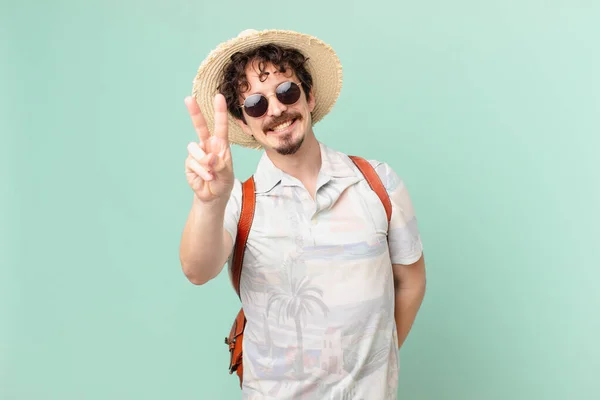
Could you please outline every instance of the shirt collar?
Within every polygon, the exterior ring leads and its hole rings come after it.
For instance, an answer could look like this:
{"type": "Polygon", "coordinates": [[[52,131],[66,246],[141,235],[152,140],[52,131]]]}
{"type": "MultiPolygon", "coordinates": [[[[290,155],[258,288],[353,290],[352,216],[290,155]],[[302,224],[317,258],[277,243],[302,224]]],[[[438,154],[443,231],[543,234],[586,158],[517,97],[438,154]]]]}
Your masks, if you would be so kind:
{"type": "MultiPolygon", "coordinates": [[[[346,155],[332,149],[320,142],[319,143],[322,164],[317,181],[323,183],[335,178],[345,178],[357,176],[352,160],[346,155]]],[[[285,186],[293,186],[298,185],[297,179],[285,173],[274,165],[266,153],[263,153],[257,167],[255,174],[255,189],[256,193],[264,193],[269,191],[274,188],[277,184],[281,183],[285,186]]]]}

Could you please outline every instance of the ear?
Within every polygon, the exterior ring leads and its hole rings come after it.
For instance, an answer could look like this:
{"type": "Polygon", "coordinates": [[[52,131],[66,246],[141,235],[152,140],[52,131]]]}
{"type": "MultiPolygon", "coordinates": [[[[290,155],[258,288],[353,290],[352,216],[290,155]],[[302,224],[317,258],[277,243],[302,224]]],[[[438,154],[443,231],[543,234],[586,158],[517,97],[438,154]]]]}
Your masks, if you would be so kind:
{"type": "Polygon", "coordinates": [[[252,136],[251,130],[250,129],[246,122],[240,119],[235,118],[236,124],[237,122],[243,132],[249,136],[252,136]]]}
{"type": "Polygon", "coordinates": [[[313,90],[311,87],[309,94],[308,102],[309,112],[311,112],[312,113],[315,107],[316,103],[315,97],[313,91],[313,90]]]}

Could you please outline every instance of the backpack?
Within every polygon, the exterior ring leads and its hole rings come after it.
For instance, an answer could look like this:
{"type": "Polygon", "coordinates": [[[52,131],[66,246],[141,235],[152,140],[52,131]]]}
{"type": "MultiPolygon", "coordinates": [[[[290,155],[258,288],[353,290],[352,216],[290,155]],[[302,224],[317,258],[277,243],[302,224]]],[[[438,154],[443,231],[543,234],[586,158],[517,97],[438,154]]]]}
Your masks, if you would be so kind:
{"type": "MultiPolygon", "coordinates": [[[[232,282],[235,290],[241,301],[240,288],[240,281],[244,251],[254,216],[255,200],[255,189],[253,175],[242,184],[242,201],[241,212],[238,224],[238,231],[234,248],[232,264],[232,282]]],[[[225,343],[228,347],[230,352],[229,373],[236,372],[239,378],[241,388],[242,387],[243,379],[242,345],[246,320],[243,308],[238,312],[230,331],[229,336],[225,338],[225,343]]],[[[362,173],[371,188],[377,195],[385,208],[388,224],[391,218],[392,208],[388,194],[378,175],[370,163],[365,159],[355,156],[349,156],[350,158],[362,173]]]]}

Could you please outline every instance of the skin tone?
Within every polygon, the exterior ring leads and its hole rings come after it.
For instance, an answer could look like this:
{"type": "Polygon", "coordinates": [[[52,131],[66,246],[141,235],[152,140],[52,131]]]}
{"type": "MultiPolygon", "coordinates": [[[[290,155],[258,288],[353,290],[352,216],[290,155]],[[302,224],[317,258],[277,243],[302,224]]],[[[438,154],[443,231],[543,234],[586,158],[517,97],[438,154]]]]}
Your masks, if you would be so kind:
{"type": "Polygon", "coordinates": [[[395,264],[392,265],[394,278],[395,294],[395,318],[398,335],[398,348],[400,348],[406,340],[415,320],[424,298],[426,287],[426,272],[424,256],[422,255],[419,260],[409,265],[395,264]]]}
{"type": "Polygon", "coordinates": [[[286,105],[280,102],[275,95],[275,90],[279,84],[290,80],[298,84],[301,82],[291,70],[281,73],[273,66],[267,65],[264,70],[269,73],[266,78],[261,81],[257,64],[252,62],[246,69],[246,73],[249,89],[241,95],[239,104],[243,104],[244,99],[252,94],[259,93],[265,95],[269,101],[269,106],[266,114],[258,118],[250,117],[245,113],[245,121],[237,120],[244,133],[253,136],[262,146],[268,156],[276,167],[301,181],[314,199],[317,176],[321,165],[320,147],[312,128],[311,114],[315,106],[315,100],[311,90],[308,100],[303,90],[298,101],[291,105],[286,105]],[[295,121],[292,125],[279,133],[271,129],[282,123],[291,120],[295,121]]]}
{"type": "MultiPolygon", "coordinates": [[[[233,187],[234,177],[228,131],[227,108],[224,96],[219,94],[214,98],[215,121],[215,135],[211,137],[203,116],[195,100],[190,96],[184,100],[199,140],[188,145],[188,155],[185,161],[185,172],[188,183],[194,193],[192,205],[183,233],[180,248],[180,258],[184,274],[193,284],[204,284],[218,275],[233,247],[231,236],[223,227],[224,211],[233,187]]],[[[253,136],[262,146],[267,155],[276,167],[301,181],[314,199],[317,178],[321,165],[320,147],[312,128],[311,113],[316,105],[312,90],[307,99],[303,91],[298,102],[291,105],[282,104],[275,96],[275,88],[284,81],[300,82],[293,72],[282,73],[269,64],[265,69],[269,73],[264,80],[259,79],[257,64],[251,62],[245,70],[249,86],[248,90],[240,95],[239,104],[243,104],[244,99],[251,94],[260,93],[268,98],[269,106],[266,114],[256,119],[245,114],[245,121],[237,121],[244,133],[253,136]],[[293,121],[292,125],[281,130],[275,128],[288,121],[293,121]]],[[[395,291],[395,318],[398,334],[398,348],[404,343],[413,324],[425,294],[425,264],[423,255],[418,261],[409,265],[393,264],[395,291]]]]}
{"type": "Polygon", "coordinates": [[[216,277],[223,267],[233,247],[232,238],[223,226],[225,208],[234,183],[234,177],[230,145],[228,140],[227,111],[225,99],[220,93],[214,99],[215,121],[215,135],[211,136],[197,102],[191,97],[186,97],[185,102],[199,141],[187,145],[188,155],[185,161],[185,174],[189,185],[194,193],[191,208],[183,232],[180,245],[180,260],[183,272],[191,283],[201,285],[216,277]]]}

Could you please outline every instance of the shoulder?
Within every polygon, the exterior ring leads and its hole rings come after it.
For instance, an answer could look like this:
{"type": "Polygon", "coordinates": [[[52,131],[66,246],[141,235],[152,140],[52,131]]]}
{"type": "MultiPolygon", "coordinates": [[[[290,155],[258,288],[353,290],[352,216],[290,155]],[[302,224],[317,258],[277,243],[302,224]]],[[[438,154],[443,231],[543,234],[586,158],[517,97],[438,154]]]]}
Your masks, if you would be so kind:
{"type": "Polygon", "coordinates": [[[237,212],[239,212],[241,208],[243,200],[244,189],[243,187],[245,182],[252,177],[249,177],[242,181],[238,178],[234,179],[233,187],[228,201],[228,206],[230,209],[230,211],[234,210],[237,212]]]}
{"type": "Polygon", "coordinates": [[[233,187],[230,196],[230,200],[235,199],[240,199],[242,194],[242,186],[243,182],[239,179],[235,177],[233,187]]]}
{"type": "Polygon", "coordinates": [[[378,175],[382,182],[388,192],[391,192],[396,190],[404,185],[402,178],[400,176],[388,162],[382,161],[374,159],[367,159],[378,175]]]}
{"type": "Polygon", "coordinates": [[[226,212],[231,213],[236,215],[240,212],[242,200],[242,183],[239,179],[235,178],[234,181],[233,187],[230,194],[227,204],[226,208],[226,212]]]}
{"type": "Polygon", "coordinates": [[[354,156],[362,159],[368,162],[378,175],[382,182],[388,192],[391,192],[403,187],[404,185],[403,181],[400,176],[388,162],[377,159],[373,159],[362,156],[359,154],[352,155],[326,147],[325,148],[336,153],[344,158],[345,158],[347,164],[352,165],[357,174],[361,172],[351,159],[354,156]]]}

